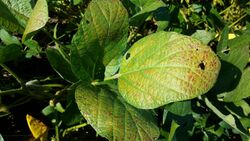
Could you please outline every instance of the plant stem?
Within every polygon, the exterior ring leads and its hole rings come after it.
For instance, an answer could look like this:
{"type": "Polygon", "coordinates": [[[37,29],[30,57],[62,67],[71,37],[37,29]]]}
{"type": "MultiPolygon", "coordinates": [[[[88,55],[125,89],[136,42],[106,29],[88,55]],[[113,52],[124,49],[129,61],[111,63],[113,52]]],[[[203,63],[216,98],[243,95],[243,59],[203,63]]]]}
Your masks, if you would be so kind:
{"type": "Polygon", "coordinates": [[[78,125],[65,129],[63,133],[63,137],[69,132],[77,130],[80,128],[84,127],[88,125],[87,123],[83,123],[83,124],[78,125]]]}
{"type": "Polygon", "coordinates": [[[245,17],[248,15],[246,14],[244,14],[244,15],[237,19],[236,21],[229,25],[229,28],[233,26],[245,17]]]}
{"type": "Polygon", "coordinates": [[[120,77],[122,75],[119,74],[115,74],[117,75],[114,75],[110,77],[105,78],[104,80],[100,82],[96,81],[92,82],[91,84],[95,86],[96,85],[102,85],[103,83],[103,82],[116,79],[120,77]]]}
{"type": "Polygon", "coordinates": [[[61,84],[45,84],[40,86],[47,87],[56,87],[63,88],[65,86],[61,84]]]}
{"type": "Polygon", "coordinates": [[[0,91],[0,96],[7,95],[9,95],[14,94],[19,92],[23,92],[23,88],[19,88],[17,89],[13,89],[4,91],[0,91]]]}
{"type": "Polygon", "coordinates": [[[9,67],[4,64],[0,64],[1,66],[2,67],[12,75],[23,88],[24,85],[23,80],[16,75],[17,74],[13,72],[9,67]]]}
{"type": "Polygon", "coordinates": [[[55,125],[55,131],[56,137],[56,141],[59,141],[60,140],[59,135],[59,129],[58,125],[55,125]]]}

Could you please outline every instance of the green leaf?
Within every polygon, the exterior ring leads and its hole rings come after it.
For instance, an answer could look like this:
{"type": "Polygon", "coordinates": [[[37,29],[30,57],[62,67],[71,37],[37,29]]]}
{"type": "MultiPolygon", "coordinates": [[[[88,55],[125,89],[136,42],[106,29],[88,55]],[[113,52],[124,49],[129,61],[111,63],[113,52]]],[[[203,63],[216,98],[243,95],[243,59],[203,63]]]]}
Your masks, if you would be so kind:
{"type": "Polygon", "coordinates": [[[174,138],[174,137],[176,130],[180,125],[178,125],[174,120],[171,122],[171,125],[170,132],[168,137],[168,141],[172,141],[174,138]]]}
{"type": "Polygon", "coordinates": [[[142,39],[135,43],[125,55],[122,60],[121,66],[119,74],[118,85],[119,90],[124,99],[129,103],[138,108],[148,109],[155,108],[173,102],[191,99],[207,92],[214,84],[217,78],[220,68],[220,61],[214,53],[208,46],[204,45],[199,41],[190,37],[173,32],[157,32],[142,39]]]}
{"type": "Polygon", "coordinates": [[[238,85],[234,90],[229,92],[225,94],[225,96],[223,100],[226,102],[233,102],[243,100],[241,99],[246,98],[250,96],[250,69],[247,69],[243,71],[243,75],[242,73],[241,79],[238,85]]]}
{"type": "Polygon", "coordinates": [[[136,25],[138,26],[144,22],[145,20],[151,13],[159,8],[164,7],[166,7],[166,4],[160,0],[142,0],[144,1],[138,0],[131,0],[131,2],[137,6],[140,10],[139,12],[134,15],[134,16],[130,18],[130,22],[132,25],[136,25]]]}
{"type": "Polygon", "coordinates": [[[16,0],[1,0],[0,3],[0,28],[1,26],[3,27],[7,30],[13,32],[17,32],[21,33],[23,32],[29,17],[32,10],[33,0],[21,0],[17,2],[16,0]]]}
{"type": "Polygon", "coordinates": [[[215,38],[215,33],[214,32],[210,32],[205,30],[196,30],[196,31],[193,35],[192,33],[192,37],[197,39],[201,41],[203,44],[207,44],[212,40],[215,38]]]}
{"type": "Polygon", "coordinates": [[[250,136],[246,134],[246,130],[245,130],[240,122],[237,118],[230,114],[226,114],[222,111],[226,109],[221,109],[225,107],[220,106],[222,105],[217,105],[216,107],[215,103],[216,104],[215,101],[216,103],[215,99],[213,102],[215,102],[213,103],[207,98],[205,98],[205,102],[208,107],[219,117],[225,122],[238,132],[247,137],[248,137],[250,136]]]}
{"type": "Polygon", "coordinates": [[[12,45],[2,46],[0,44],[0,64],[10,61],[14,60],[21,56],[22,54],[21,48],[20,46],[15,44],[10,44],[12,45]]]}
{"type": "Polygon", "coordinates": [[[40,54],[41,50],[41,49],[37,41],[33,40],[29,40],[31,39],[27,40],[24,42],[24,46],[25,45],[30,49],[27,50],[25,58],[26,57],[27,58],[31,58],[33,56],[38,56],[40,54]]]}
{"type": "Polygon", "coordinates": [[[74,75],[71,69],[71,67],[70,63],[68,59],[63,57],[57,49],[53,48],[48,48],[46,51],[47,56],[50,63],[53,68],[60,76],[61,77],[66,80],[70,82],[76,82],[77,80],[77,79],[74,75]]]}
{"type": "MultiPolygon", "coordinates": [[[[224,43],[222,43],[221,47],[219,46],[219,49],[222,53],[223,52],[225,53],[223,55],[219,54],[222,60],[226,61],[234,65],[239,69],[242,71],[244,69],[248,62],[249,58],[249,52],[248,52],[250,44],[250,39],[249,41],[250,35],[250,29],[243,31],[243,34],[231,40],[226,41],[224,41],[228,39],[221,39],[222,41],[219,42],[219,45],[220,45],[220,42],[226,42],[224,43]],[[227,44],[228,47],[226,47],[226,43],[227,44]],[[228,53],[224,52],[226,51],[228,51],[228,53]]],[[[223,38],[227,38],[228,35],[224,35],[222,36],[227,36],[223,38]]],[[[225,31],[226,33],[228,32],[226,31],[225,31]]],[[[225,30],[227,30],[226,28],[225,30]]]]}
{"type": "Polygon", "coordinates": [[[105,77],[109,77],[113,75],[117,72],[120,67],[120,63],[122,58],[122,56],[118,56],[112,60],[111,61],[106,67],[105,70],[105,77]]]}
{"type": "Polygon", "coordinates": [[[167,105],[164,110],[168,110],[167,111],[179,116],[184,116],[188,114],[192,114],[191,103],[191,101],[182,101],[180,102],[176,102],[172,104],[167,105]]]}
{"type": "Polygon", "coordinates": [[[31,37],[34,32],[40,29],[45,26],[45,25],[49,18],[48,15],[48,8],[47,1],[45,0],[37,0],[37,2],[32,12],[26,27],[24,32],[23,34],[22,41],[23,43],[26,39],[27,38],[31,37]]]}
{"type": "Polygon", "coordinates": [[[121,55],[126,46],[127,41],[128,27],[128,13],[119,0],[92,0],[88,6],[85,13],[78,30],[74,37],[72,41],[71,54],[72,69],[76,76],[85,81],[89,79],[94,79],[95,74],[98,69],[104,65],[105,66],[109,64],[111,60],[117,56],[121,55]]]}
{"type": "Polygon", "coordinates": [[[16,45],[20,45],[21,47],[21,44],[17,38],[18,37],[12,36],[6,31],[7,30],[1,29],[0,32],[0,38],[5,45],[16,44],[16,45]]]}
{"type": "Polygon", "coordinates": [[[114,93],[101,88],[99,89],[92,86],[87,86],[81,85],[77,87],[75,95],[76,102],[82,114],[89,124],[96,130],[97,134],[101,135],[109,140],[129,140],[133,141],[137,140],[146,141],[153,141],[157,139],[159,135],[159,131],[152,113],[146,110],[137,109],[131,106],[125,102],[121,99],[117,98],[114,93]]]}
{"type": "Polygon", "coordinates": [[[216,51],[219,56],[225,55],[222,53],[226,51],[227,51],[228,43],[228,34],[230,29],[229,29],[227,25],[223,28],[221,35],[220,40],[216,48],[216,51]]]}

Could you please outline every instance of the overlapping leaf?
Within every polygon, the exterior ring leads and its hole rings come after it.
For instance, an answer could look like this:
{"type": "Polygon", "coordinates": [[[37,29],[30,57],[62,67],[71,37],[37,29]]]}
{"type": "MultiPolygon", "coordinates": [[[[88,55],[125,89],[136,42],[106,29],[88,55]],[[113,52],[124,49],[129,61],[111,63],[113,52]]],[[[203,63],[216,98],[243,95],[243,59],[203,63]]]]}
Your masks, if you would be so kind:
{"type": "Polygon", "coordinates": [[[157,139],[159,135],[159,131],[153,116],[151,112],[144,110],[137,109],[116,97],[116,95],[112,92],[108,91],[104,89],[99,89],[92,86],[87,86],[81,85],[77,87],[76,92],[75,98],[78,106],[81,112],[90,125],[96,130],[98,134],[110,140],[115,140],[148,141],[153,141],[157,139]]]}
{"type": "Polygon", "coordinates": [[[38,0],[32,12],[29,20],[26,27],[24,32],[23,35],[22,39],[23,43],[25,41],[27,36],[28,36],[32,33],[40,29],[45,26],[46,22],[47,22],[49,17],[48,16],[48,8],[47,1],[45,0],[38,0]]]}
{"type": "Polygon", "coordinates": [[[134,17],[131,17],[130,21],[132,25],[139,25],[145,21],[145,20],[153,11],[166,6],[166,4],[160,0],[131,0],[132,3],[136,5],[139,9],[139,12],[134,15],[132,16],[134,17]]]}
{"type": "Polygon", "coordinates": [[[86,81],[94,77],[94,73],[103,65],[105,66],[115,57],[120,55],[126,46],[127,37],[128,31],[128,15],[126,10],[122,4],[119,0],[92,0],[87,8],[78,30],[72,41],[71,54],[71,60],[73,72],[81,79],[86,81]]]}
{"type": "Polygon", "coordinates": [[[119,90],[124,99],[129,103],[138,108],[145,108],[143,109],[155,108],[172,102],[195,98],[196,97],[207,92],[214,84],[217,78],[220,68],[220,61],[210,48],[203,44],[199,41],[190,37],[171,32],[158,32],[142,39],[135,43],[132,47],[126,54],[122,60],[121,66],[119,74],[118,85],[119,90]]]}
{"type": "Polygon", "coordinates": [[[27,22],[32,10],[33,0],[0,0],[0,28],[1,26],[8,30],[13,32],[17,32],[21,33],[23,32],[27,22]]]}

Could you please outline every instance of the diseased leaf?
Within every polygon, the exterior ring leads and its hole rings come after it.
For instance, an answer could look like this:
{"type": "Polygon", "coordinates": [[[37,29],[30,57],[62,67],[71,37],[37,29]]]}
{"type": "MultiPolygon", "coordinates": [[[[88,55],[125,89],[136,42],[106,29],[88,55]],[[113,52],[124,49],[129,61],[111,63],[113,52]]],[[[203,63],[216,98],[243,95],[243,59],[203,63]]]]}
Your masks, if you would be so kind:
{"type": "Polygon", "coordinates": [[[57,49],[52,48],[48,48],[46,52],[48,59],[51,65],[56,72],[64,79],[70,82],[76,82],[77,80],[77,79],[74,75],[71,69],[71,66],[69,60],[63,57],[57,49]]]}
{"type": "Polygon", "coordinates": [[[24,33],[23,32],[22,42],[23,42],[28,38],[30,37],[32,33],[40,29],[45,26],[45,25],[49,18],[48,15],[48,8],[47,1],[45,0],[37,0],[37,2],[32,12],[26,27],[24,33]]]}
{"type": "Polygon", "coordinates": [[[119,74],[118,85],[119,90],[124,99],[129,103],[138,108],[148,109],[155,108],[173,102],[191,99],[207,92],[214,84],[217,78],[220,68],[220,61],[210,48],[203,44],[199,41],[190,37],[171,32],[159,32],[147,36],[135,43],[125,55],[122,60],[121,66],[119,74]]]}
{"type": "Polygon", "coordinates": [[[121,55],[122,51],[125,49],[127,41],[128,27],[128,15],[126,10],[122,4],[119,0],[92,0],[88,6],[85,13],[78,30],[72,41],[71,54],[71,62],[73,71],[80,80],[89,81],[90,79],[94,79],[95,73],[102,67],[108,65],[111,60],[117,56],[121,55]]]}
{"type": "Polygon", "coordinates": [[[4,27],[7,30],[13,32],[17,32],[22,33],[24,30],[25,25],[26,27],[27,22],[32,10],[33,0],[1,0],[0,3],[0,27],[4,27]]]}
{"type": "Polygon", "coordinates": [[[81,85],[77,87],[75,95],[76,102],[82,114],[87,121],[96,131],[100,135],[110,140],[116,140],[120,141],[120,140],[143,141],[153,141],[157,139],[159,135],[159,131],[152,113],[150,111],[137,109],[133,107],[117,97],[114,93],[101,88],[99,89],[92,86],[87,86],[81,85]]]}
{"type": "Polygon", "coordinates": [[[243,71],[243,75],[242,73],[241,79],[238,85],[234,90],[229,92],[225,94],[224,101],[227,102],[234,102],[242,100],[244,98],[246,98],[250,96],[250,69],[247,69],[243,71]]]}

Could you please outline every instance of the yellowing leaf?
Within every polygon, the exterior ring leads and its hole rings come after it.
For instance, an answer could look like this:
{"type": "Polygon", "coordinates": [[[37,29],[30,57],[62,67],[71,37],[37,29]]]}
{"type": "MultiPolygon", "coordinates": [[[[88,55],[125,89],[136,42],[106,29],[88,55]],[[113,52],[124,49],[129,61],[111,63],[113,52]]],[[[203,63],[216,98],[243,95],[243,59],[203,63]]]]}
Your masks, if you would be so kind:
{"type": "Polygon", "coordinates": [[[28,114],[26,116],[26,121],[27,119],[28,126],[32,134],[35,139],[40,139],[42,141],[46,141],[47,139],[48,132],[48,128],[44,123],[28,114]]]}
{"type": "Polygon", "coordinates": [[[48,20],[48,8],[47,1],[45,0],[38,0],[32,12],[29,20],[25,29],[24,34],[23,32],[22,42],[24,42],[27,36],[32,33],[40,29],[45,26],[45,25],[48,20]]]}
{"type": "Polygon", "coordinates": [[[146,37],[136,42],[124,56],[122,60],[119,74],[118,85],[119,91],[125,100],[137,108],[148,109],[156,108],[172,102],[180,101],[194,98],[207,92],[214,84],[217,78],[220,68],[220,61],[214,52],[207,46],[201,43],[199,40],[173,32],[157,32],[146,37]]]}

